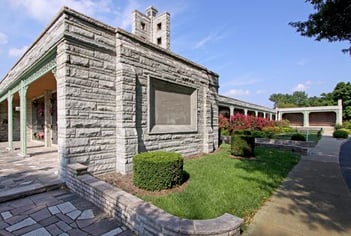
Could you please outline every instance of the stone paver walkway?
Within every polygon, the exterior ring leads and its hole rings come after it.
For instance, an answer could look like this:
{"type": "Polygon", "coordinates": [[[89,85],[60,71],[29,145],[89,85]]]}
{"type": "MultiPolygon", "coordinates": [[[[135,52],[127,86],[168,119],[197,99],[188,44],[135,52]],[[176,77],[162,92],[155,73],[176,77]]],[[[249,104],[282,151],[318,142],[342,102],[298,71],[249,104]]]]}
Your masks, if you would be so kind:
{"type": "Polygon", "coordinates": [[[29,143],[28,148],[29,157],[23,158],[18,155],[19,149],[19,142],[14,143],[15,150],[11,151],[6,151],[7,143],[2,141],[0,144],[0,202],[10,200],[14,198],[32,194],[33,193],[45,191],[48,189],[60,186],[62,183],[58,177],[58,170],[59,162],[56,148],[45,148],[44,146],[37,143],[29,143]]]}
{"type": "Polygon", "coordinates": [[[300,161],[290,173],[279,189],[254,217],[253,222],[249,225],[248,230],[243,234],[248,235],[268,235],[272,236],[307,235],[315,236],[328,235],[351,235],[351,195],[344,181],[339,164],[339,155],[340,145],[346,141],[323,136],[315,148],[310,152],[309,156],[303,156],[300,161]]]}
{"type": "Polygon", "coordinates": [[[0,235],[5,236],[11,235],[38,236],[72,236],[76,235],[83,236],[93,236],[97,235],[108,236],[112,236],[117,235],[122,236],[133,235],[131,231],[115,219],[108,216],[99,209],[89,202],[68,191],[62,190],[57,190],[34,195],[21,199],[5,202],[0,204],[0,235]]]}

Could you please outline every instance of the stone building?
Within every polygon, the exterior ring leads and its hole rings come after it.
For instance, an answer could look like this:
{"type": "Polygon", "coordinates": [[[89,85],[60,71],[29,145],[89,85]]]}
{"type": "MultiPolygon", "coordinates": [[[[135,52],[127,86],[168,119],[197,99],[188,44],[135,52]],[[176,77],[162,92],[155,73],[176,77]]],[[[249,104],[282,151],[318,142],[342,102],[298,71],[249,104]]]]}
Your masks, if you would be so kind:
{"type": "Polygon", "coordinates": [[[90,173],[98,173],[114,171],[125,173],[132,171],[132,158],[136,153],[154,150],[166,150],[178,152],[186,156],[204,152],[211,152],[218,147],[218,106],[217,102],[218,90],[218,75],[204,67],[173,53],[169,50],[170,38],[170,18],[168,12],[157,16],[157,9],[149,7],[145,15],[137,11],[133,12],[133,33],[107,25],[66,7],[61,10],[50,24],[7,74],[0,84],[0,139],[8,142],[8,148],[13,150],[13,141],[20,140],[20,154],[26,157],[28,143],[34,141],[46,146],[57,147],[62,177],[64,177],[67,164],[78,162],[88,164],[90,173]]]}

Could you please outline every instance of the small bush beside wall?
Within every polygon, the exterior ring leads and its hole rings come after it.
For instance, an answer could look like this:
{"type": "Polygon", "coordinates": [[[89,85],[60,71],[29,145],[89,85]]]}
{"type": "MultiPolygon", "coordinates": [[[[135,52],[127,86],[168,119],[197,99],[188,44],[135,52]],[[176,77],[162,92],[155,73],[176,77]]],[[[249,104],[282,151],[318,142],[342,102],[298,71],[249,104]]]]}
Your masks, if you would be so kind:
{"type": "Polygon", "coordinates": [[[163,189],[167,189],[177,185],[181,184],[183,177],[183,158],[180,154],[171,152],[164,152],[159,151],[155,152],[146,152],[138,154],[133,158],[133,181],[134,185],[142,189],[153,191],[158,191],[163,189]]]}
{"type": "Polygon", "coordinates": [[[348,132],[344,130],[340,129],[336,130],[333,132],[333,137],[336,138],[341,138],[345,139],[348,138],[348,132]]]}
{"type": "Polygon", "coordinates": [[[254,155],[255,139],[256,138],[251,135],[240,134],[236,134],[234,133],[231,138],[231,154],[237,156],[249,157],[253,157],[254,155]]]}
{"type": "Polygon", "coordinates": [[[305,136],[299,133],[296,133],[291,136],[291,140],[298,141],[306,141],[306,140],[305,136]]]}

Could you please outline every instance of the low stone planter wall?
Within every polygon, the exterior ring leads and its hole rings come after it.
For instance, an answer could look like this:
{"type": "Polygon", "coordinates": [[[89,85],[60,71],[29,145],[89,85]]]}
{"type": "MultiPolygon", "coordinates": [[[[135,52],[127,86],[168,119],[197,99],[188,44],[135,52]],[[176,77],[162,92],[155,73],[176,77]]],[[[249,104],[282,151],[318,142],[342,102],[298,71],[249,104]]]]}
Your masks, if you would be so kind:
{"type": "MultiPolygon", "coordinates": [[[[302,155],[307,155],[310,149],[311,148],[315,146],[316,144],[315,142],[307,141],[299,141],[289,140],[277,139],[259,138],[255,138],[255,145],[258,146],[262,146],[276,148],[291,151],[296,152],[302,155]]],[[[230,144],[231,142],[231,136],[221,136],[221,140],[223,143],[230,144]]]]}
{"type": "Polygon", "coordinates": [[[241,218],[228,214],[225,214],[215,219],[203,220],[189,220],[180,218],[167,213],[153,205],[142,200],[134,196],[103,181],[101,181],[90,175],[86,172],[88,167],[81,164],[76,163],[68,165],[66,184],[70,190],[93,203],[108,213],[120,220],[136,233],[140,235],[240,235],[240,227],[243,222],[241,218]]]}
{"type": "Polygon", "coordinates": [[[310,149],[311,148],[315,146],[315,142],[302,141],[284,140],[276,139],[256,138],[254,143],[258,146],[272,147],[290,151],[296,152],[302,155],[307,155],[310,149]]]}

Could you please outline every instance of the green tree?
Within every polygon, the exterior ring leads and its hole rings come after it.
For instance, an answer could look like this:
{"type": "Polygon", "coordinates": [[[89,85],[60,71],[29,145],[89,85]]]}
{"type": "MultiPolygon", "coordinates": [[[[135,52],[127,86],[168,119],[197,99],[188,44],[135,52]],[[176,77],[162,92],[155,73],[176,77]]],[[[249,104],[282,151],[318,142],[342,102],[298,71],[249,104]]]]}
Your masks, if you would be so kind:
{"type": "Polygon", "coordinates": [[[299,107],[309,106],[308,105],[308,96],[305,91],[297,91],[293,92],[291,99],[293,103],[297,105],[299,107]]]}
{"type": "MultiPolygon", "coordinates": [[[[290,22],[289,25],[295,27],[299,33],[303,36],[312,37],[319,41],[326,38],[329,42],[340,41],[347,41],[351,44],[351,0],[306,0],[306,2],[310,2],[313,6],[316,11],[314,14],[310,14],[307,21],[297,22],[290,22]]],[[[342,50],[343,52],[347,52],[351,54],[351,47],[342,50]]]]}
{"type": "Polygon", "coordinates": [[[334,89],[333,93],[332,91],[333,100],[335,101],[339,101],[337,100],[342,99],[343,111],[343,119],[346,120],[351,120],[351,84],[350,82],[344,83],[346,82],[339,82],[334,89]]]}
{"type": "Polygon", "coordinates": [[[299,107],[308,106],[308,95],[303,91],[295,91],[292,95],[288,94],[283,94],[279,93],[275,94],[272,94],[269,99],[270,101],[274,102],[274,107],[276,108],[280,108],[299,107]]]}

